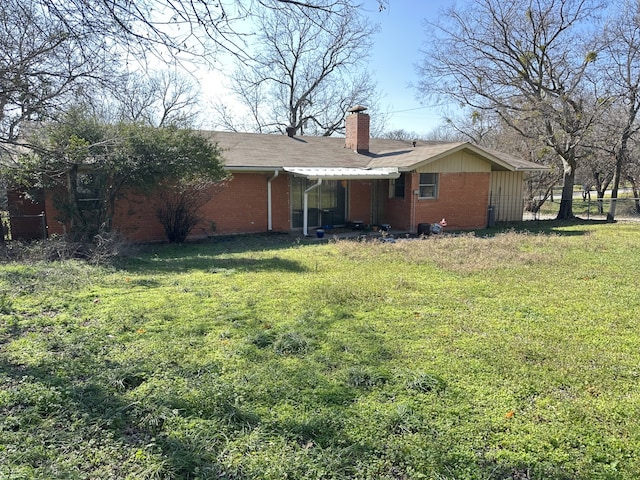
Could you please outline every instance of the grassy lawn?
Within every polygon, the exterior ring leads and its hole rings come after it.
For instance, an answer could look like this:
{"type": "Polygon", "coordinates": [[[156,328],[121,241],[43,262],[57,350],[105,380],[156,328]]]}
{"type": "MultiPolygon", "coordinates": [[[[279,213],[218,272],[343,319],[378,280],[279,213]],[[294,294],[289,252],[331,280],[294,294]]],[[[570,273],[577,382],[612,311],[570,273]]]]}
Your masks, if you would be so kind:
{"type": "Polygon", "coordinates": [[[331,479],[636,479],[640,477],[640,299],[638,288],[640,223],[529,223],[539,232],[495,231],[489,237],[443,236],[392,243],[347,241],[306,244],[282,236],[223,239],[200,245],[154,247],[110,268],[72,261],[44,264],[5,264],[0,266],[0,478],[331,479]]]}

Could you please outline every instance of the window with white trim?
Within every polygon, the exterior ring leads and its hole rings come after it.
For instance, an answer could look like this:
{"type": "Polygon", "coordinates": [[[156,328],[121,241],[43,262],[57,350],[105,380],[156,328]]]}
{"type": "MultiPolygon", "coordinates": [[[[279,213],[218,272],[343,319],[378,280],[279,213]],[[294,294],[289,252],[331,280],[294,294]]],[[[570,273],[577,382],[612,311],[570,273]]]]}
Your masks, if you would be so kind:
{"type": "Polygon", "coordinates": [[[437,198],[438,190],[438,173],[420,173],[419,188],[419,198],[437,198]]]}

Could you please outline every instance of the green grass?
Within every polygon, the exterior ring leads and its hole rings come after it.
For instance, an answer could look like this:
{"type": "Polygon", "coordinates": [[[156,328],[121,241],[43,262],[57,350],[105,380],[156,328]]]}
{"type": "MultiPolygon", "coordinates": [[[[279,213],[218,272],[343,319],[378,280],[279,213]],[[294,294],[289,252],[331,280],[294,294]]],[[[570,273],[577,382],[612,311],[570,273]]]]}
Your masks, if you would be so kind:
{"type": "Polygon", "coordinates": [[[442,236],[393,243],[344,241],[323,243],[294,242],[286,237],[243,237],[196,245],[156,247],[109,268],[75,262],[0,265],[0,478],[347,479],[635,479],[640,477],[640,295],[637,288],[639,223],[529,223],[537,231],[492,231],[490,236],[442,236]]]}

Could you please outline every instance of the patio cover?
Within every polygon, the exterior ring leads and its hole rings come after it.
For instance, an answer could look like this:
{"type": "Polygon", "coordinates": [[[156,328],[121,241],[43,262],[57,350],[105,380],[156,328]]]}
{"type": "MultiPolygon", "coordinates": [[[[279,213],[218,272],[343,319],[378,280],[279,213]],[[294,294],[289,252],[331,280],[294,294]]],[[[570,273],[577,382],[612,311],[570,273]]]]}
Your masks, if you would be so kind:
{"type": "Polygon", "coordinates": [[[316,181],[316,183],[307,188],[304,192],[303,203],[303,235],[308,236],[308,195],[310,191],[320,186],[323,180],[345,180],[368,179],[395,179],[399,177],[400,173],[397,168],[393,167],[381,168],[373,168],[369,169],[365,168],[329,167],[284,167],[283,170],[292,174],[316,181]]]}

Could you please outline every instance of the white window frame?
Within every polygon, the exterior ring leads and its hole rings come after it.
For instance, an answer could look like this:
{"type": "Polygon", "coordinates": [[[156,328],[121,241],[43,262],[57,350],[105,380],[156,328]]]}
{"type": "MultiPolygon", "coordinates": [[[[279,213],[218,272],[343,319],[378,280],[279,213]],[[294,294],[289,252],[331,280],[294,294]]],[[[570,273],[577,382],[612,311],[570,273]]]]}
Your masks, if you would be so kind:
{"type": "Polygon", "coordinates": [[[438,197],[439,174],[431,172],[429,173],[419,173],[419,199],[433,199],[438,197]],[[432,176],[428,179],[422,176],[432,176]]]}

